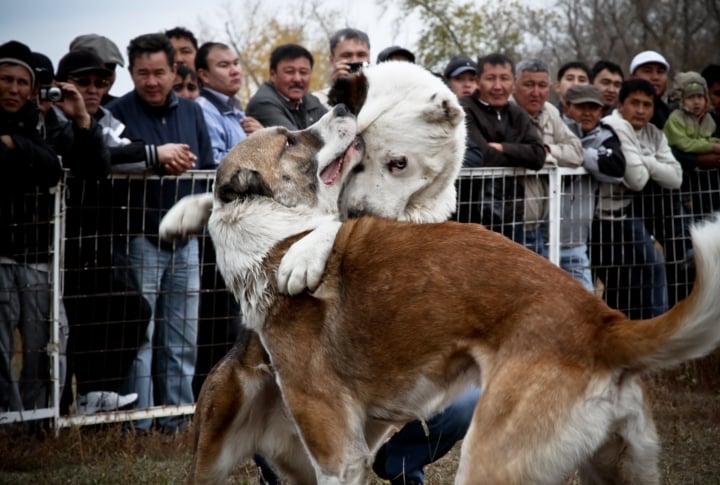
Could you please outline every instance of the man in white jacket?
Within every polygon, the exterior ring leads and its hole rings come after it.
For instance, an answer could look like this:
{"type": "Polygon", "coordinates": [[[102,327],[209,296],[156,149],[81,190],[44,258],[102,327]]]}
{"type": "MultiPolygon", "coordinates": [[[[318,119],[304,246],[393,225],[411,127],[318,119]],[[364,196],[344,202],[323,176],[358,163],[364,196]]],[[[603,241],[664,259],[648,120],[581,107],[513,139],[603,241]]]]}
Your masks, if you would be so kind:
{"type": "Polygon", "coordinates": [[[601,185],[592,239],[598,246],[593,245],[591,256],[593,265],[605,285],[607,303],[627,313],[631,319],[650,318],[664,313],[668,308],[668,291],[664,257],[656,246],[654,237],[647,230],[639,214],[640,207],[635,207],[636,194],[641,191],[651,179],[663,188],[678,189],[682,181],[682,167],[674,157],[663,132],[650,122],[653,115],[655,90],[649,82],[641,79],[633,79],[622,84],[617,109],[602,120],[614,129],[620,139],[626,162],[626,169],[623,183],[619,185],[601,185]]]}

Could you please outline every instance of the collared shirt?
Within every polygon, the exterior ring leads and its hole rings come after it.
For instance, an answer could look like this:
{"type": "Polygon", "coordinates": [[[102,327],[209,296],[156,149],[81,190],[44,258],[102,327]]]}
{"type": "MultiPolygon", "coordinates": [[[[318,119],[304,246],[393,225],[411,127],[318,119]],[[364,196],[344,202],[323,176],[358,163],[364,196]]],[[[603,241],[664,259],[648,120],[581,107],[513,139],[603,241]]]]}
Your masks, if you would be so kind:
{"type": "Polygon", "coordinates": [[[206,87],[201,90],[200,95],[195,101],[202,109],[210,137],[214,161],[217,166],[235,145],[245,139],[247,135],[239,122],[245,115],[237,98],[225,95],[215,90],[206,87]]]}

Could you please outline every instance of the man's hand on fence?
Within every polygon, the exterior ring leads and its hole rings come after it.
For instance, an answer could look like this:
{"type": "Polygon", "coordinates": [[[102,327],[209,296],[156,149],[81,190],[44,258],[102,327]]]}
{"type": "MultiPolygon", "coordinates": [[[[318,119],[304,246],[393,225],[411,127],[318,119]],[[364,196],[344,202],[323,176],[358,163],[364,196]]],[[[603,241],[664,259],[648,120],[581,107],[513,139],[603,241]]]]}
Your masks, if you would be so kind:
{"type": "Polygon", "coordinates": [[[175,175],[179,175],[195,167],[195,163],[197,156],[190,151],[190,147],[186,144],[170,143],[156,147],[159,159],[168,174],[175,175]]]}

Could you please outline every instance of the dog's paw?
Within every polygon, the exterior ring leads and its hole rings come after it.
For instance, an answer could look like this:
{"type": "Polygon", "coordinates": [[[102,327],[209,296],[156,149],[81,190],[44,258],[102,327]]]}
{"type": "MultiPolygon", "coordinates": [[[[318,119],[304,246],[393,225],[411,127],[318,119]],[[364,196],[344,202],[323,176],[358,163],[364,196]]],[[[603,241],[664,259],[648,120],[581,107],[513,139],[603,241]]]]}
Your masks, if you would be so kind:
{"type": "Polygon", "coordinates": [[[317,288],[321,280],[334,243],[335,237],[341,225],[341,222],[333,221],[321,225],[310,233],[292,245],[283,257],[277,272],[277,282],[279,291],[291,295],[296,295],[307,289],[312,291],[317,288]]]}
{"type": "Polygon", "coordinates": [[[189,234],[195,233],[199,231],[205,226],[209,219],[212,208],[213,200],[213,193],[204,193],[187,196],[179,200],[167,213],[161,221],[159,229],[159,235],[161,239],[171,242],[175,240],[187,238],[189,234]]]}

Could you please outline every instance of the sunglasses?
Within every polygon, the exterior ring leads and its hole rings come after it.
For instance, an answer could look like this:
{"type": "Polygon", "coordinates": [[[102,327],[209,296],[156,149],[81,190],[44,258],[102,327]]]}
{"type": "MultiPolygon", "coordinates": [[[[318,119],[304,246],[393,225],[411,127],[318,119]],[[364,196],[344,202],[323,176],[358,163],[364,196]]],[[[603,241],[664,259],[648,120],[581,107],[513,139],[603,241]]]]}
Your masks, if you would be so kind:
{"type": "Polygon", "coordinates": [[[107,79],[91,79],[87,77],[71,77],[70,80],[76,84],[81,87],[87,87],[93,84],[95,88],[101,89],[106,88],[110,85],[110,81],[107,79]]]}

